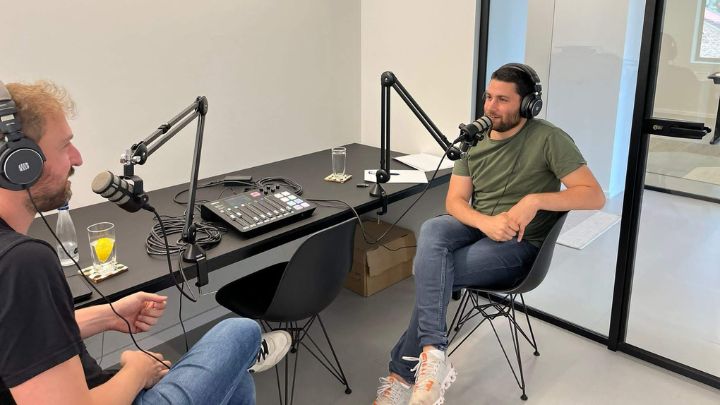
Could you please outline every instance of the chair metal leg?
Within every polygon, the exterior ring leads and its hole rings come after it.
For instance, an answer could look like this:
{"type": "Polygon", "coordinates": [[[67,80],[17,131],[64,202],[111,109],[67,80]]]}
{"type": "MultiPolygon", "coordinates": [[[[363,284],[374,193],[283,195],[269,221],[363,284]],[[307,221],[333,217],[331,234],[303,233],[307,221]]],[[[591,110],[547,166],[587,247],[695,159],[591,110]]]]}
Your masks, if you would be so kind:
{"type": "Polygon", "coordinates": [[[525,314],[526,320],[532,339],[532,346],[534,349],[534,353],[532,353],[536,356],[540,355],[536,341],[530,321],[526,304],[525,303],[524,298],[522,294],[520,294],[520,296],[522,303],[523,307],[523,311],[525,314]]]}
{"type": "Polygon", "coordinates": [[[525,390],[525,386],[524,375],[522,365],[522,360],[520,352],[519,340],[518,335],[519,326],[516,321],[515,318],[516,313],[515,308],[515,296],[511,294],[510,299],[512,321],[511,330],[511,334],[513,338],[514,347],[519,370],[520,378],[520,387],[522,391],[521,400],[527,400],[527,396],[525,390]]]}
{"type": "Polygon", "coordinates": [[[297,372],[298,358],[300,351],[300,346],[305,347],[309,353],[345,387],[345,394],[351,394],[352,390],[342,368],[326,329],[319,315],[315,315],[306,321],[301,327],[296,322],[280,323],[278,328],[283,329],[289,332],[293,339],[293,345],[290,352],[295,354],[294,363],[292,373],[292,381],[290,381],[289,356],[285,359],[285,367],[284,390],[280,383],[280,377],[276,366],[276,374],[278,382],[278,389],[280,396],[280,404],[284,404],[292,405],[294,398],[294,391],[297,372]],[[313,323],[317,320],[319,324],[332,355],[332,361],[324,352],[309,333],[309,330],[313,323]]]}
{"type": "Polygon", "coordinates": [[[317,318],[332,354],[336,364],[338,368],[339,373],[342,378],[340,380],[346,387],[345,393],[349,395],[352,391],[342,368],[339,361],[333,346],[322,321],[318,313],[317,318]]]}
{"type": "Polygon", "coordinates": [[[461,302],[448,331],[454,330],[454,334],[450,340],[451,344],[457,337],[459,331],[465,323],[476,316],[480,316],[480,322],[449,352],[449,356],[465,342],[484,321],[488,320],[519,388],[522,390],[521,400],[527,400],[526,389],[520,346],[520,334],[533,347],[535,356],[539,355],[535,338],[524,301],[524,296],[520,296],[529,330],[529,336],[523,330],[516,317],[515,299],[517,295],[513,294],[498,298],[491,295],[487,296],[489,303],[485,304],[479,301],[479,295],[476,291],[465,290],[461,302]],[[498,316],[507,318],[510,331],[517,369],[506,349],[493,322],[498,316]]]}

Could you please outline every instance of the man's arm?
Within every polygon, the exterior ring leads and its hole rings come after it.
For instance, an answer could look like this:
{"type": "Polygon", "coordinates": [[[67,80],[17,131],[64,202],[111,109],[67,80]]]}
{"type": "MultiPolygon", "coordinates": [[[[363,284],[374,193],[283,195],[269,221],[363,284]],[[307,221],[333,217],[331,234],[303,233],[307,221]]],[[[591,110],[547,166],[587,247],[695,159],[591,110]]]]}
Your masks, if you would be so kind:
{"type": "Polygon", "coordinates": [[[522,239],[525,228],[535,216],[538,210],[555,211],[586,210],[601,209],[605,203],[605,197],[601,187],[590,170],[586,165],[582,166],[560,179],[567,189],[558,192],[531,194],[527,195],[508,211],[508,215],[519,224],[520,228],[518,235],[518,240],[522,239]]]}
{"type": "Polygon", "coordinates": [[[167,368],[148,356],[141,352],[124,352],[121,359],[123,366],[117,374],[107,382],[91,390],[88,389],[79,356],[74,356],[65,362],[61,363],[10,389],[11,394],[18,405],[33,404],[51,404],[55,405],[74,404],[84,405],[95,404],[131,404],[141,389],[150,387],[159,381],[167,372],[167,368]]]}
{"type": "Polygon", "coordinates": [[[494,241],[505,241],[509,240],[517,234],[518,226],[505,212],[494,216],[488,216],[477,211],[469,204],[473,190],[472,177],[466,176],[452,175],[451,177],[448,192],[446,198],[446,209],[448,213],[464,224],[479,229],[494,241]]]}
{"type": "MultiPolygon", "coordinates": [[[[139,292],[113,302],[113,306],[118,313],[127,320],[133,333],[144,332],[150,329],[162,315],[166,306],[167,297],[143,292],[139,292]]],[[[81,336],[84,339],[104,331],[110,330],[128,332],[127,324],[114,313],[108,304],[79,309],[75,311],[75,319],[79,327],[81,336]]]]}

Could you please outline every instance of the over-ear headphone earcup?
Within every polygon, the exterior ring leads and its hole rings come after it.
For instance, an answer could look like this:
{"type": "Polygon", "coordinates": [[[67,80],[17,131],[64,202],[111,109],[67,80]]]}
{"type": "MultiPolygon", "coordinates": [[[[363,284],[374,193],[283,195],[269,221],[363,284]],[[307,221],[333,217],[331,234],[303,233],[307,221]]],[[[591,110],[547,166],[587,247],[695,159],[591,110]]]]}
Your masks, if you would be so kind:
{"type": "Polygon", "coordinates": [[[0,176],[0,187],[11,190],[16,191],[22,190],[28,188],[36,182],[41,176],[45,159],[44,155],[38,145],[30,139],[24,137],[17,140],[6,143],[0,151],[0,169],[2,172],[0,176]]]}
{"type": "Polygon", "coordinates": [[[538,97],[536,93],[532,93],[525,96],[521,103],[521,107],[520,111],[522,116],[526,118],[532,118],[538,115],[542,108],[542,99],[538,97]]]}
{"type": "Polygon", "coordinates": [[[530,67],[524,64],[518,63],[509,63],[502,66],[515,69],[520,71],[527,75],[533,83],[534,91],[527,95],[521,100],[520,113],[522,117],[530,119],[538,115],[543,107],[542,98],[542,89],[540,80],[535,71],[530,67]]]}

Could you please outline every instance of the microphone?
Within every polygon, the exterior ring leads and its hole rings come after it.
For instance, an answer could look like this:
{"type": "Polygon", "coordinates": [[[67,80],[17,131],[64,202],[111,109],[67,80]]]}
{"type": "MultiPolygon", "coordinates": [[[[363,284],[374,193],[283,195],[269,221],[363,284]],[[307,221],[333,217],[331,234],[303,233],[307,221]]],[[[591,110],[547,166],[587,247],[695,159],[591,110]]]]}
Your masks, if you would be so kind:
{"type": "Polygon", "coordinates": [[[492,129],[492,121],[488,116],[483,116],[469,124],[460,124],[459,129],[461,130],[461,134],[466,142],[472,142],[473,146],[479,141],[483,139],[486,132],[492,129]]]}
{"type": "Polygon", "coordinates": [[[97,174],[92,183],[92,191],[115,203],[128,212],[135,212],[141,209],[146,209],[150,210],[147,204],[148,198],[145,194],[137,195],[133,189],[133,184],[119,177],[108,171],[97,174]]]}

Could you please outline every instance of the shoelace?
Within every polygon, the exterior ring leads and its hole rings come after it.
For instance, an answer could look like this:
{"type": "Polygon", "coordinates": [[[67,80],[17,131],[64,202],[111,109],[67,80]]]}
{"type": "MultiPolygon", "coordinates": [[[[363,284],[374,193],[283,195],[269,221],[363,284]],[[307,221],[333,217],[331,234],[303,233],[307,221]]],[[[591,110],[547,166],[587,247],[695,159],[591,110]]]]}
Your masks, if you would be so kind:
{"type": "MultiPolygon", "coordinates": [[[[409,371],[415,372],[415,388],[420,387],[422,388],[427,386],[427,381],[437,374],[438,370],[440,366],[440,361],[422,361],[421,358],[403,356],[403,360],[410,361],[414,361],[418,363],[409,371]]],[[[429,355],[426,355],[426,359],[430,357],[429,355]]]]}
{"type": "Polygon", "coordinates": [[[379,398],[383,396],[389,398],[394,403],[399,403],[402,398],[402,387],[398,381],[389,377],[381,377],[380,380],[381,384],[377,391],[377,397],[379,398]],[[393,382],[397,382],[398,388],[400,389],[393,389],[393,382]]]}
{"type": "Polygon", "coordinates": [[[256,362],[258,363],[265,359],[268,355],[269,351],[268,345],[265,339],[262,339],[261,346],[261,347],[258,353],[256,362]]]}

